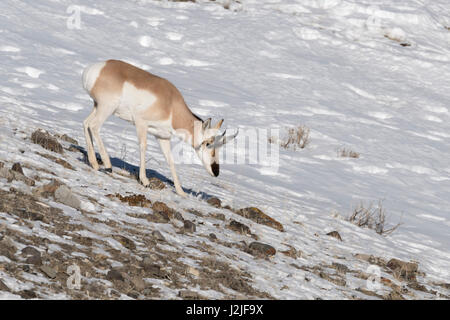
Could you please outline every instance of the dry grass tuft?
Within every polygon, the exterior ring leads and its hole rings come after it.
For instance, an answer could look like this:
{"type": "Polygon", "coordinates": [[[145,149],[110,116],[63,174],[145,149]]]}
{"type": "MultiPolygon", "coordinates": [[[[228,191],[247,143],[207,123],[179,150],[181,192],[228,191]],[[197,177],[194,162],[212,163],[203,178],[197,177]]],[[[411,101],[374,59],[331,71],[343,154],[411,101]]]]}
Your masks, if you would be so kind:
{"type": "Polygon", "coordinates": [[[390,228],[386,228],[386,211],[382,204],[381,199],[376,206],[372,203],[366,208],[362,202],[354,209],[352,214],[347,218],[348,221],[360,227],[366,227],[370,229],[375,230],[378,234],[383,235],[388,235],[394,232],[402,223],[399,223],[390,228]]]}
{"type": "Polygon", "coordinates": [[[268,140],[269,143],[278,143],[282,148],[287,149],[291,149],[296,150],[300,148],[301,149],[305,148],[310,142],[310,129],[305,126],[300,126],[296,127],[287,129],[285,136],[281,138],[277,141],[277,139],[271,136],[268,140]]]}
{"type": "Polygon", "coordinates": [[[343,148],[339,148],[337,151],[338,158],[339,157],[357,158],[361,157],[360,156],[360,153],[353,151],[349,149],[343,148]]]}

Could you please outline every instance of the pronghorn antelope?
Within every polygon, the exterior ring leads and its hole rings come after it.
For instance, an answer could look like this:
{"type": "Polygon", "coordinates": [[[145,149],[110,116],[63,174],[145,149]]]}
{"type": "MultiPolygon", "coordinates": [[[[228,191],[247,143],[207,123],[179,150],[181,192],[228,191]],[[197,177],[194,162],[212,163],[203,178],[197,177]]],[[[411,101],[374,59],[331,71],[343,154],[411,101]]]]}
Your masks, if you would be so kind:
{"type": "Polygon", "coordinates": [[[109,60],[91,65],[84,70],[82,77],[83,86],[94,101],[94,107],[91,113],[84,121],[84,130],[87,147],[88,160],[95,170],[99,169],[92,140],[93,137],[99,149],[100,156],[107,172],[112,172],[111,162],[99,134],[102,125],[110,115],[114,114],[120,118],[133,123],[136,127],[140,150],[140,163],[139,180],[145,186],[149,186],[149,181],[146,176],[145,159],[148,131],[158,139],[162,151],[169,165],[176,191],[181,196],[186,196],[179,182],[171,152],[170,139],[173,135],[179,136],[193,147],[208,172],[216,178],[219,174],[218,148],[238,135],[225,136],[225,133],[217,135],[219,129],[223,123],[223,119],[211,127],[211,118],[203,121],[191,112],[177,88],[167,80],[154,75],[125,62],[114,60],[109,60]]]}

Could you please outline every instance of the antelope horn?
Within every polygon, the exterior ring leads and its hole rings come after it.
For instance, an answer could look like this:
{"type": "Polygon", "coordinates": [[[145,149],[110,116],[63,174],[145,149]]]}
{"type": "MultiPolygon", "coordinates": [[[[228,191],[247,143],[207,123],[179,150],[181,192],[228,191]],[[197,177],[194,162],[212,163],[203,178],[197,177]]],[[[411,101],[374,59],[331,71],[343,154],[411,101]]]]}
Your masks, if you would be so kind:
{"type": "Polygon", "coordinates": [[[209,118],[203,122],[203,130],[208,129],[206,128],[210,128],[211,124],[211,118],[209,118]]]}
{"type": "Polygon", "coordinates": [[[210,146],[209,144],[209,148],[216,148],[220,147],[233,139],[238,135],[239,131],[239,129],[237,129],[236,133],[233,134],[228,136],[225,136],[226,132],[226,130],[220,135],[216,136],[213,143],[210,146]]]}

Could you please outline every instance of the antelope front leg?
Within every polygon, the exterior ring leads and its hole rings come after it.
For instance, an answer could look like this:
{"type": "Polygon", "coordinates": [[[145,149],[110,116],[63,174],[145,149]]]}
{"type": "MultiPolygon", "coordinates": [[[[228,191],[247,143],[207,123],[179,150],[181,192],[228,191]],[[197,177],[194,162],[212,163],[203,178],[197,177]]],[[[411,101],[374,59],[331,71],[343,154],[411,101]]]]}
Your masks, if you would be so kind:
{"type": "Polygon", "coordinates": [[[177,194],[183,197],[187,197],[187,195],[183,190],[179,181],[178,177],[176,173],[174,162],[172,157],[170,143],[170,139],[158,139],[162,151],[169,165],[177,194]]]}
{"type": "Polygon", "coordinates": [[[150,183],[146,175],[146,163],[145,158],[147,146],[147,134],[148,126],[144,124],[140,123],[136,123],[136,126],[139,143],[140,155],[140,162],[139,179],[142,184],[146,187],[149,186],[150,183]]]}

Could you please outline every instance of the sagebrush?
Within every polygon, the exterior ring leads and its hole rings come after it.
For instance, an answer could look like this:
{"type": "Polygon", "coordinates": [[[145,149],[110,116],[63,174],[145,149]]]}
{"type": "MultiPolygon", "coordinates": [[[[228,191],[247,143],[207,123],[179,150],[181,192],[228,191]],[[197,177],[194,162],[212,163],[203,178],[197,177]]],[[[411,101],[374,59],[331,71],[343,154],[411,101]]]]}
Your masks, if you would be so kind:
{"type": "Polygon", "coordinates": [[[402,223],[398,223],[391,227],[387,227],[386,220],[387,217],[385,208],[384,208],[381,199],[377,204],[371,203],[366,207],[362,202],[355,208],[354,207],[352,214],[346,219],[350,222],[360,227],[366,227],[373,230],[381,235],[388,235],[394,232],[402,223]]]}

